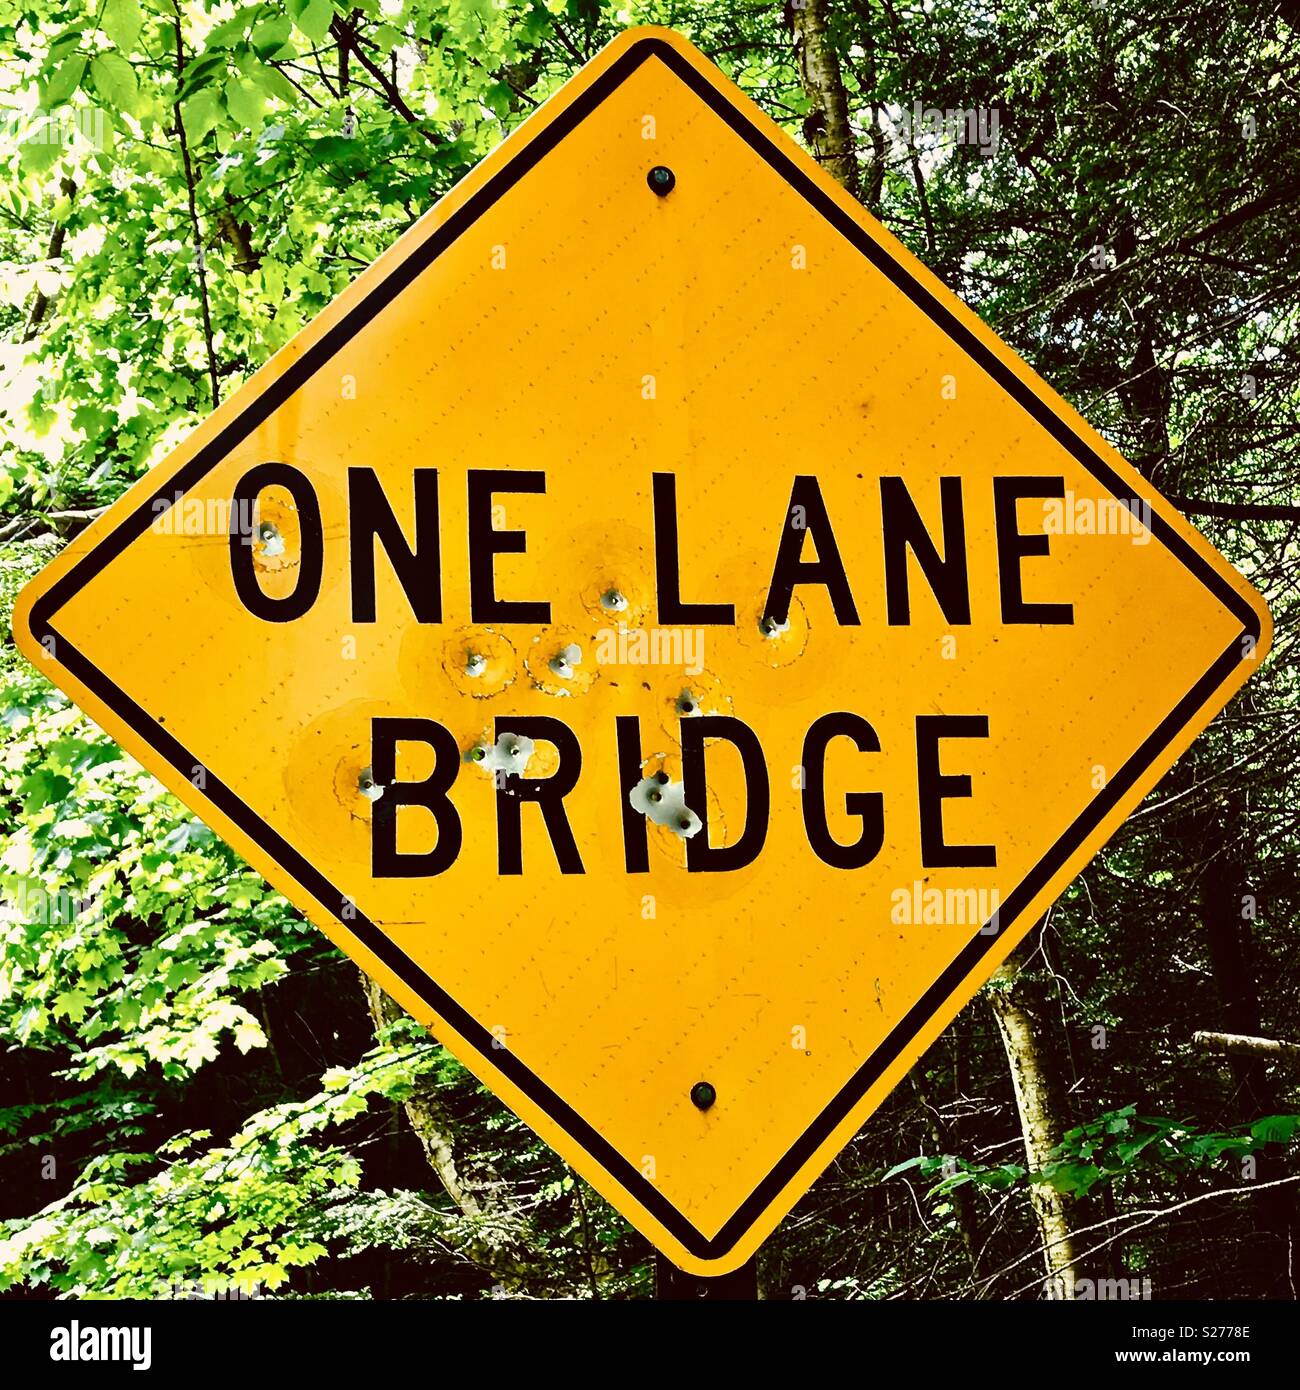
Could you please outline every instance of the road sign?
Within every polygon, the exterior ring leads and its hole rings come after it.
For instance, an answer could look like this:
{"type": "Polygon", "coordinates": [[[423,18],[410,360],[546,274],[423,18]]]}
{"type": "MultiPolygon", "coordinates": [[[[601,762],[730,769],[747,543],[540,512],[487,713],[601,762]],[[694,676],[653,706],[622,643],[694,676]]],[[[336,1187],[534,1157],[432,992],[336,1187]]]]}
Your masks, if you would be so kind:
{"type": "Polygon", "coordinates": [[[678,1265],[715,1275],[739,1266],[1253,668],[1267,646],[1268,612],[1251,587],[1079,417],[689,44],[665,30],[639,30],[612,43],[31,585],[14,620],[23,651],[401,1002],[678,1265]]]}

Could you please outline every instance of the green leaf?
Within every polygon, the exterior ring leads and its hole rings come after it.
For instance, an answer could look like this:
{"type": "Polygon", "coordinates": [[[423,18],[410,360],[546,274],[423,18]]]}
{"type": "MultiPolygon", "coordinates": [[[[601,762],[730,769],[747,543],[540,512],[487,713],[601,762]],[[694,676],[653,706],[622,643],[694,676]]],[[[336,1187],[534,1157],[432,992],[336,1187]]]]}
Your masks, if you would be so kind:
{"type": "Polygon", "coordinates": [[[139,35],[143,22],[143,16],[137,0],[107,0],[100,21],[101,28],[119,50],[126,52],[131,49],[139,35]]]}
{"type": "Polygon", "coordinates": [[[19,148],[20,165],[24,173],[36,175],[45,173],[59,157],[63,147],[47,124],[42,126],[22,142],[19,148]]]}
{"type": "Polygon", "coordinates": [[[257,64],[247,75],[263,92],[288,104],[295,104],[299,99],[299,95],[284,74],[277,69],[263,64],[257,64]]]}
{"type": "Polygon", "coordinates": [[[1051,1163],[1045,1169],[1031,1176],[1031,1182],[1047,1185],[1066,1195],[1085,1196],[1092,1187],[1104,1177],[1102,1170],[1091,1164],[1065,1163],[1051,1163]]]}
{"type": "Polygon", "coordinates": [[[883,1175],[881,1182],[886,1181],[904,1172],[917,1167],[929,1161],[927,1155],[921,1155],[909,1159],[894,1166],[883,1175]]]}
{"type": "Polygon", "coordinates": [[[292,20],[288,14],[280,14],[256,26],[251,36],[251,43],[260,58],[268,59],[277,55],[289,44],[293,26],[292,20]]]}
{"type": "Polygon", "coordinates": [[[290,0],[290,11],[299,30],[315,45],[322,43],[329,31],[329,27],[334,15],[334,9],[331,0],[309,0],[304,4],[290,0]]]}
{"type": "Polygon", "coordinates": [[[216,52],[206,52],[186,65],[181,86],[181,99],[185,100],[196,91],[207,86],[211,80],[226,71],[230,55],[221,51],[216,52]]]}
{"type": "Polygon", "coordinates": [[[199,90],[183,102],[181,108],[183,122],[188,141],[195,146],[216,126],[223,113],[221,94],[215,87],[207,87],[199,90]]]}
{"type": "Polygon", "coordinates": [[[80,85],[86,70],[87,62],[86,56],[75,52],[61,64],[47,82],[42,97],[42,104],[48,108],[56,106],[68,100],[80,85]]]}
{"type": "Polygon", "coordinates": [[[132,65],[117,52],[105,52],[96,55],[91,64],[91,79],[97,92],[111,108],[121,111],[133,111],[139,96],[137,79],[132,65]]]}
{"type": "Polygon", "coordinates": [[[71,782],[61,775],[43,769],[33,773],[20,784],[19,792],[24,798],[24,809],[26,814],[30,815],[45,806],[63,799],[71,790],[71,782]]]}
{"type": "Polygon", "coordinates": [[[265,1046],[267,1040],[261,1027],[254,1021],[241,1021],[234,1030],[234,1044],[241,1053],[245,1054],[253,1048],[265,1046]]]}
{"type": "Polygon", "coordinates": [[[1251,1125],[1251,1136],[1263,1143],[1288,1143],[1300,1127],[1300,1115],[1275,1115],[1262,1118],[1251,1125]]]}
{"type": "Polygon", "coordinates": [[[72,1023],[79,1023],[84,1017],[91,1000],[90,996],[80,989],[75,987],[60,993],[55,997],[53,1013],[53,1017],[67,1016],[72,1023]]]}
{"type": "Polygon", "coordinates": [[[247,129],[253,129],[261,124],[264,108],[264,96],[259,87],[251,80],[242,76],[227,80],[224,89],[226,104],[236,123],[247,129]]]}

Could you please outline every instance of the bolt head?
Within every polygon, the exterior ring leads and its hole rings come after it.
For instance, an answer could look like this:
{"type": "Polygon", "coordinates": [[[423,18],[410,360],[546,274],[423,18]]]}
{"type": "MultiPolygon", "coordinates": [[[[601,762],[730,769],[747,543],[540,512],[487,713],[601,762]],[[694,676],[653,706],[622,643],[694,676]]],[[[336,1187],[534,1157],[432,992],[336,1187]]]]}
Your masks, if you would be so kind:
{"type": "Polygon", "coordinates": [[[691,1089],[690,1096],[691,1101],[699,1110],[708,1110],[716,1102],[716,1091],[712,1084],[706,1081],[696,1083],[691,1089]]]}
{"type": "Polygon", "coordinates": [[[647,182],[651,190],[659,197],[666,197],[675,187],[676,180],[674,172],[665,166],[660,165],[652,168],[647,175],[647,182]]]}

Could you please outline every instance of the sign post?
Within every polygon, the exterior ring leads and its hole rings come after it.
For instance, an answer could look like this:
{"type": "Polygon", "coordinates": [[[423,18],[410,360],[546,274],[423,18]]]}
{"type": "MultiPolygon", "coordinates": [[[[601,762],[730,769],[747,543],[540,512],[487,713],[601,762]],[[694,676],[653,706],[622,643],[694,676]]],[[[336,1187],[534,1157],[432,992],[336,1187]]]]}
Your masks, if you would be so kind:
{"type": "Polygon", "coordinates": [[[660,1301],[752,1301],[758,1299],[757,1257],[753,1256],[737,1269],[715,1277],[710,1277],[687,1273],[674,1265],[663,1254],[656,1256],[655,1298],[660,1301]]]}
{"type": "Polygon", "coordinates": [[[760,1242],[1256,666],[1268,645],[1268,611],[1249,583],[996,336],[686,41],[664,30],[637,30],[613,42],[37,578],[20,599],[14,630],[27,656],[329,935],[689,1277],[728,1275],[750,1262],[760,1242]]]}

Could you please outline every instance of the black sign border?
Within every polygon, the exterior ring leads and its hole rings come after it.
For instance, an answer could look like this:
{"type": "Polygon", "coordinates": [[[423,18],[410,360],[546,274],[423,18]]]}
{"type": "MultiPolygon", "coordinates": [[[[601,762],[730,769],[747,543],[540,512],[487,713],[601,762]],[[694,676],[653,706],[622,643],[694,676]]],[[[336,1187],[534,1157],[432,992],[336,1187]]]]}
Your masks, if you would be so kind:
{"type": "MultiPolygon", "coordinates": [[[[55,629],[54,615],[289,397],[648,59],[659,59],[883,274],[974,360],[1082,465],[1122,502],[1132,493],[1112,468],[940,301],[897,262],[833,198],[668,42],[652,35],[636,40],[570,104],[197,454],[33,603],[30,618],[31,636],[186,779],[199,761],[55,629]]],[[[1041,889],[1239,664],[1250,657],[1262,630],[1256,611],[1154,510],[1148,528],[1243,623],[1241,632],[1075,822],[1002,904],[995,929],[975,936],[714,1236],[701,1233],[641,1172],[508,1050],[493,1048],[493,1036],[209,769],[203,794],[482,1056],[556,1123],[689,1252],[702,1260],[724,1256],[758,1219],[1041,889]]]]}

